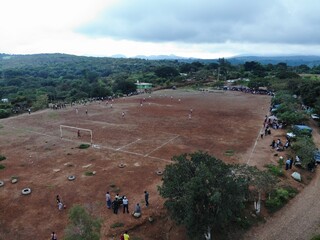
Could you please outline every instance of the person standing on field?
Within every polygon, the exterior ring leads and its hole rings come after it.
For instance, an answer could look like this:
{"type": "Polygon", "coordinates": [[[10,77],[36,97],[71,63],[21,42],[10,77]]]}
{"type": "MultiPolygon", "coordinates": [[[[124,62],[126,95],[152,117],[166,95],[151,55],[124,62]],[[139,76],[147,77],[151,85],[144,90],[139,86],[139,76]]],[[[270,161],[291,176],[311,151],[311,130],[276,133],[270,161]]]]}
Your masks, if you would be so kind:
{"type": "Polygon", "coordinates": [[[129,213],[128,206],[128,198],[127,200],[126,196],[124,196],[122,201],[123,205],[123,212],[124,214],[126,210],[128,214],[129,213]]]}
{"type": "Polygon", "coordinates": [[[111,207],[111,202],[112,204],[111,199],[111,197],[109,192],[107,192],[106,195],[106,200],[107,208],[110,209],[111,207]]]}
{"type": "Polygon", "coordinates": [[[57,240],[57,236],[55,232],[52,232],[51,236],[51,240],[57,240]]]}
{"type": "Polygon", "coordinates": [[[145,192],[144,190],[145,198],[146,207],[148,207],[149,203],[149,194],[146,190],[145,192]]]}
{"type": "Polygon", "coordinates": [[[130,236],[128,235],[128,231],[125,231],[124,235],[122,236],[124,236],[124,240],[130,240],[130,236]]]}

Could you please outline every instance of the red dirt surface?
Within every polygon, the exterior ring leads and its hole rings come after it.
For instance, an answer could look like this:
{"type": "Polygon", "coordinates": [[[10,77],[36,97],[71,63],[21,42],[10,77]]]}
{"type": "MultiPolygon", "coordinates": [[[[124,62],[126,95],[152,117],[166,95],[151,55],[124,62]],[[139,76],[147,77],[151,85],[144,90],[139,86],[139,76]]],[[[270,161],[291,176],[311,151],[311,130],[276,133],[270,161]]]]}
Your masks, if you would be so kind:
{"type": "MultiPolygon", "coordinates": [[[[46,110],[0,120],[0,153],[8,158],[1,162],[6,168],[0,171],[0,179],[6,183],[0,190],[0,239],[48,239],[54,230],[61,240],[68,222],[67,211],[74,204],[84,205],[95,215],[103,219],[102,235],[101,239],[118,239],[121,232],[128,230],[131,237],[139,237],[143,239],[185,239],[185,233],[183,229],[176,226],[168,219],[163,208],[163,200],[157,192],[157,186],[161,184],[161,177],[155,173],[170,163],[172,156],[199,150],[205,151],[229,163],[247,163],[261,167],[267,162],[272,162],[269,151],[259,155],[253,150],[265,116],[269,110],[270,96],[245,94],[240,92],[202,92],[178,90],[165,90],[143,95],[117,99],[112,102],[96,102],[85,105],[79,105],[59,110],[46,110]],[[133,211],[134,205],[139,202],[142,206],[142,218],[134,219],[131,215],[123,214],[121,207],[118,216],[105,207],[105,191],[110,191],[113,198],[118,189],[120,195],[126,195],[129,200],[129,210],[133,211]],[[65,132],[61,140],[59,125],[66,125],[93,130],[93,147],[86,149],[78,149],[79,144],[88,142],[90,138],[83,130],[79,139],[76,130],[65,132]],[[67,210],[59,211],[54,198],[58,193],[67,206],[67,210]],[[147,209],[144,204],[144,189],[150,192],[150,205],[147,209]],[[21,195],[21,189],[29,187],[33,190],[30,195],[21,195]],[[95,176],[85,176],[85,171],[97,171],[95,176]],[[124,223],[124,227],[110,228],[116,222],[124,223]],[[13,175],[20,179],[15,185],[10,182],[13,175]],[[75,175],[76,179],[72,182],[67,180],[68,175],[75,175]],[[233,150],[234,154],[230,157],[225,154],[227,150],[233,150]],[[155,220],[152,224],[148,222],[148,216],[153,216],[155,220]],[[117,167],[121,163],[125,164],[124,168],[117,167]],[[191,120],[188,115],[193,108],[191,120]],[[139,102],[144,98],[143,105],[139,102]],[[125,111],[125,117],[120,116],[125,111]]],[[[263,139],[268,145],[270,140],[263,139]]]]}

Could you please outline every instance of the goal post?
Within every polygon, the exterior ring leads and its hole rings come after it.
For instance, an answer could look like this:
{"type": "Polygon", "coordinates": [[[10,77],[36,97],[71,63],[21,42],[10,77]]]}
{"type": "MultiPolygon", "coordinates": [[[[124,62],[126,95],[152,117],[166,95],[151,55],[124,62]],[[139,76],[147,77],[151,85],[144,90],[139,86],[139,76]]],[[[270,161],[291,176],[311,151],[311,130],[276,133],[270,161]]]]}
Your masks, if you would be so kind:
{"type": "Polygon", "coordinates": [[[93,133],[91,129],[80,128],[78,127],[64,125],[60,125],[60,137],[62,138],[67,135],[65,134],[64,136],[64,130],[63,132],[64,128],[66,133],[67,129],[73,133],[73,136],[77,135],[77,137],[81,137],[82,133],[84,132],[89,134],[90,136],[90,143],[92,146],[93,142],[93,133]]]}

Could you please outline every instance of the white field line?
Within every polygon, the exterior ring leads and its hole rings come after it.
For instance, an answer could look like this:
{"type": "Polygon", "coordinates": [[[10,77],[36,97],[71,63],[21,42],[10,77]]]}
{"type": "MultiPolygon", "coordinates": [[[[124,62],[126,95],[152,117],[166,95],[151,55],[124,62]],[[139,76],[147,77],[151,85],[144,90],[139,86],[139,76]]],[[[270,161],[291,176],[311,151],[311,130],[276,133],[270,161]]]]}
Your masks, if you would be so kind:
{"type": "Polygon", "coordinates": [[[138,139],[128,144],[118,148],[115,150],[121,150],[121,149],[131,145],[141,140],[139,137],[138,139]]]}
{"type": "Polygon", "coordinates": [[[181,135],[178,135],[168,141],[164,143],[158,147],[154,149],[150,152],[144,155],[146,157],[150,155],[152,153],[161,148],[172,141],[179,137],[181,135]]]}
{"type": "Polygon", "coordinates": [[[263,129],[263,126],[260,130],[256,139],[253,147],[249,157],[246,163],[248,166],[249,164],[249,163],[251,160],[253,154],[255,150],[258,140],[260,136],[260,134],[263,129]]]}

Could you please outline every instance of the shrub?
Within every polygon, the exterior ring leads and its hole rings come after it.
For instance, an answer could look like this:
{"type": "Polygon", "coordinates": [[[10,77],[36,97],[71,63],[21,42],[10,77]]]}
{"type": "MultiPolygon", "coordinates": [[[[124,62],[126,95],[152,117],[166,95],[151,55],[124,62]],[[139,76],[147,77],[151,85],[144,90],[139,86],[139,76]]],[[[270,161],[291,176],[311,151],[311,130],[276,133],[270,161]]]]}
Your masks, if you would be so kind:
{"type": "Polygon", "coordinates": [[[80,144],[79,149],[85,149],[90,147],[90,144],[80,144]]]}
{"type": "Polygon", "coordinates": [[[0,161],[2,161],[6,159],[6,157],[2,155],[0,155],[0,161]]]}
{"type": "Polygon", "coordinates": [[[282,207],[288,202],[290,198],[292,198],[296,195],[298,191],[294,188],[289,186],[287,186],[280,188],[276,189],[271,193],[271,197],[268,199],[267,199],[265,204],[267,208],[270,212],[274,212],[278,210],[282,207]]]}
{"type": "Polygon", "coordinates": [[[86,171],[85,174],[87,176],[93,176],[95,174],[91,171],[86,171]]]}
{"type": "Polygon", "coordinates": [[[314,236],[310,239],[313,240],[320,240],[320,233],[319,235],[314,236]]]}
{"type": "Polygon", "coordinates": [[[236,219],[237,222],[240,227],[244,229],[248,229],[252,226],[252,222],[246,217],[240,218],[240,217],[236,219]]]}
{"type": "Polygon", "coordinates": [[[70,223],[66,229],[65,232],[65,240],[77,240],[82,239],[99,240],[100,238],[101,220],[94,217],[87,212],[86,209],[79,205],[74,205],[69,211],[68,216],[69,214],[69,219],[70,223]]]}
{"type": "Polygon", "coordinates": [[[4,169],[6,167],[4,165],[0,164],[0,170],[4,169]]]}
{"type": "Polygon", "coordinates": [[[224,154],[226,156],[233,156],[234,154],[234,150],[226,150],[224,154]]]}
{"type": "Polygon", "coordinates": [[[278,166],[271,164],[267,164],[266,166],[268,170],[271,174],[275,176],[280,177],[284,176],[284,173],[282,168],[278,166]]]}
{"type": "Polygon", "coordinates": [[[10,112],[4,109],[0,109],[0,118],[6,118],[10,116],[10,112]]]}
{"type": "Polygon", "coordinates": [[[292,148],[295,152],[297,156],[298,155],[302,161],[302,165],[306,168],[308,163],[313,160],[314,152],[316,148],[312,138],[304,136],[305,137],[297,137],[297,140],[292,144],[292,148]]]}

